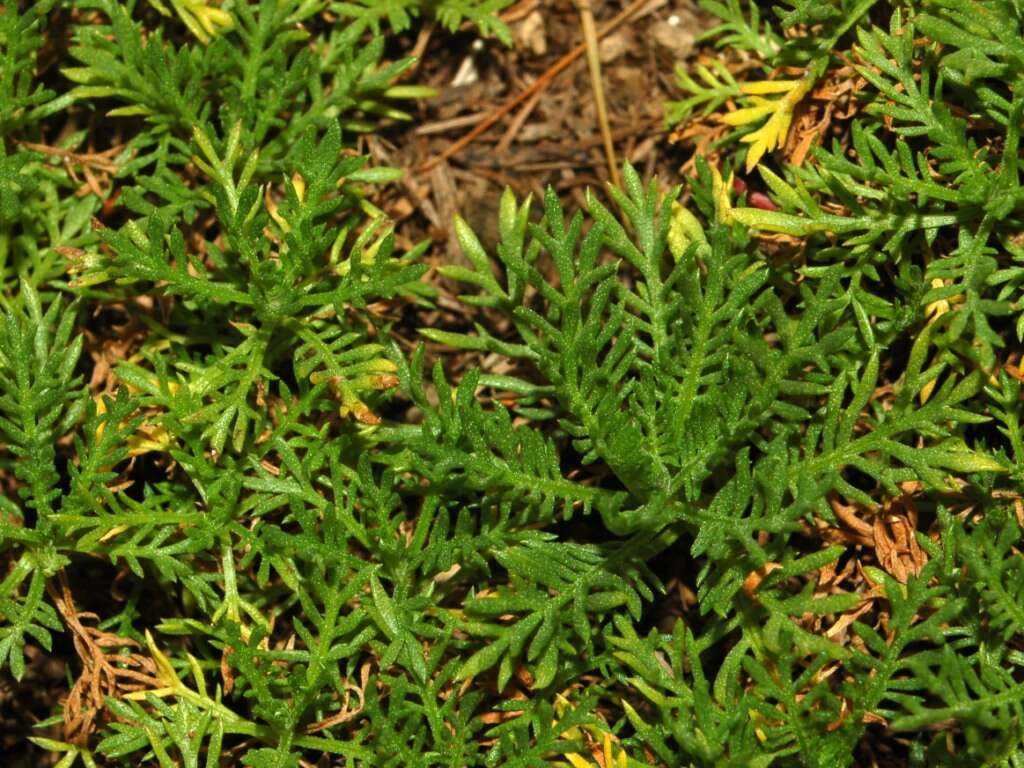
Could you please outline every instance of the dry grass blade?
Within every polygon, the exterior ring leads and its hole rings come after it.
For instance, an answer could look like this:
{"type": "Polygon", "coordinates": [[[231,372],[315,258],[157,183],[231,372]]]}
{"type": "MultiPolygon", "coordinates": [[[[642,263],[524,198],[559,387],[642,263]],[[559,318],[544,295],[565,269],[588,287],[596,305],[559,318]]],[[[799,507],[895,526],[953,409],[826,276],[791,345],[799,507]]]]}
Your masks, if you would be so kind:
{"type": "MultiPolygon", "coordinates": [[[[530,86],[522,91],[485,117],[477,126],[451,145],[443,152],[420,166],[417,171],[422,174],[429,172],[433,167],[457,154],[487,131],[503,117],[529,98],[535,93],[543,89],[558,75],[585,53],[587,45],[581,44],[566,54],[554,64],[530,86]]],[[[650,0],[634,0],[595,34],[599,40],[627,21],[644,7],[649,4],[650,0]]]]}
{"type": "Polygon", "coordinates": [[[620,177],[609,122],[598,50],[598,37],[594,20],[593,9],[590,0],[577,0],[581,21],[587,60],[599,126],[602,137],[611,180],[616,186],[620,186],[620,177]]]}

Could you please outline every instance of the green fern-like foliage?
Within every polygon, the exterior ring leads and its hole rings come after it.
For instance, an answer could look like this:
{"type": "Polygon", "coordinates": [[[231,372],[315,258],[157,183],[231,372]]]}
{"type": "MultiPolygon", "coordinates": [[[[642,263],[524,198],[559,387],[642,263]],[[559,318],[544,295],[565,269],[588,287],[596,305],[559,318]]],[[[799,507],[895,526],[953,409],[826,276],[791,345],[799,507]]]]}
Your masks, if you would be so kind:
{"type": "MultiPolygon", "coordinates": [[[[988,420],[977,412],[983,389],[978,375],[948,379],[921,403],[920,390],[940,372],[923,369],[927,335],[917,341],[891,407],[879,407],[879,339],[863,336],[840,267],[818,271],[798,289],[774,281],[772,268],[736,230],[719,223],[706,230],[669,195],[662,195],[626,167],[626,191],[611,190],[618,213],[591,198],[589,227],[580,213],[568,220],[551,194],[538,224],[507,193],[502,207],[498,273],[471,232],[460,224],[461,242],[473,268],[443,268],[445,273],[479,289],[465,300],[509,313],[517,338],[497,337],[481,325],[472,335],[424,329],[436,341],[518,358],[533,374],[520,382],[487,382],[489,387],[543,391],[544,420],[524,402],[535,427],[514,427],[513,413],[474,406],[470,393],[486,382],[469,376],[454,393],[435,375],[440,405],[433,409],[413,450],[428,459],[421,470],[449,492],[470,489],[533,526],[588,513],[622,543],[607,550],[592,607],[619,606],[617,622],[593,624],[572,644],[575,653],[562,669],[572,677],[606,669],[608,654],[626,663],[645,683],[628,682],[647,699],[625,709],[633,738],[668,761],[681,752],[705,765],[744,765],[799,755],[804,765],[849,764],[869,714],[912,729],[951,713],[932,709],[933,695],[969,712],[992,738],[1013,714],[1002,705],[1018,695],[1010,670],[985,693],[935,688],[936,664],[951,675],[981,675],[972,646],[937,631],[940,621],[971,619],[957,589],[927,588],[935,568],[966,554],[950,532],[944,554],[932,550],[930,568],[903,585],[886,574],[883,581],[894,619],[904,621],[895,645],[857,623],[865,643],[855,652],[800,628],[808,616],[836,617],[862,604],[855,592],[790,592],[793,578],[834,566],[845,552],[838,546],[800,556],[800,531],[810,520],[835,520],[827,499],[838,497],[873,506],[911,480],[937,496],[950,491],[950,473],[982,477],[1006,472],[1006,463],[962,439],[963,429],[988,420]],[[643,641],[626,617],[654,595],[642,568],[655,553],[683,548],[693,561],[701,630],[679,627],[668,648],[678,655],[674,676],[649,655],[666,653],[657,637],[643,641]],[[836,668],[890,677],[846,694],[820,678],[836,668]],[[569,449],[597,470],[595,482],[575,483],[560,470],[569,449]],[[751,596],[743,582],[770,564],[776,567],[751,596]],[[698,674],[704,654],[727,659],[718,670],[698,674]],[[904,656],[904,649],[927,640],[935,649],[904,656]],[[924,603],[944,608],[931,617],[924,603]]],[[[547,671],[545,617],[525,617],[500,628],[499,640],[467,661],[464,675],[497,665],[500,685],[525,655],[541,682],[559,679],[547,671]]],[[[587,606],[585,582],[548,581],[548,594],[587,606]]],[[[567,544],[524,570],[539,575],[576,561],[567,544]]],[[[508,618],[519,603],[499,593],[480,604],[508,618]]],[[[514,567],[505,562],[511,596],[520,592],[514,567]]],[[[548,598],[580,632],[585,621],[548,598]]]]}
{"type": "Polygon", "coordinates": [[[1021,9],[1007,0],[921,3],[783,1],[772,9],[726,0],[705,3],[724,23],[711,37],[727,55],[687,74],[678,120],[757,105],[752,70],[729,67],[737,51],[772,72],[797,66],[807,74],[780,87],[802,98],[838,69],[864,79],[831,135],[796,165],[754,125],[739,119],[683,185],[667,188],[625,167],[623,188],[588,193],[584,210],[568,210],[552,191],[536,202],[503,195],[493,253],[457,218],[454,229],[466,260],[438,270],[463,288],[464,321],[419,331],[425,343],[404,354],[410,318],[436,299],[417,247],[406,253],[365,190],[396,175],[367,163],[351,136],[403,117],[394,100],[423,92],[392,84],[409,62],[385,63],[383,37],[423,11],[452,29],[466,19],[497,35],[501,3],[379,3],[66,0],[0,10],[0,676],[20,697],[49,656],[66,662],[68,679],[33,732],[20,735],[63,767],[112,766],[669,766],[1022,765],[1022,489],[1019,146],[1021,9]],[[724,181],[758,146],[758,177],[746,172],[747,193],[724,181]]]}
{"type": "Polygon", "coordinates": [[[357,0],[353,2],[332,2],[332,9],[348,17],[367,21],[374,29],[378,28],[381,21],[385,19],[395,32],[402,32],[410,27],[414,19],[427,15],[435,19],[447,30],[454,32],[464,23],[472,24],[484,35],[494,36],[506,44],[511,44],[511,33],[506,24],[498,17],[498,13],[512,4],[514,0],[357,0]]]}
{"type": "Polygon", "coordinates": [[[316,6],[294,2],[233,5],[230,26],[213,40],[178,46],[165,42],[159,29],[145,40],[125,7],[115,3],[101,6],[111,24],[80,27],[74,55],[88,66],[64,70],[79,85],[70,92],[76,99],[112,99],[127,103],[107,115],[142,115],[146,127],[132,140],[131,185],[125,192],[128,207],[136,214],[128,223],[101,234],[108,252],[76,254],[77,286],[104,289],[108,298],[126,293],[110,286],[131,284],[128,295],[153,286],[172,301],[177,313],[122,370],[123,379],[144,394],[142,405],[162,409],[175,423],[172,434],[195,433],[219,454],[229,445],[238,451],[267,417],[267,409],[254,405],[258,390],[279,379],[284,361],[307,386],[319,384],[343,411],[369,423],[376,419],[364,399],[393,385],[395,365],[354,326],[352,313],[372,302],[407,290],[423,270],[411,264],[417,254],[395,257],[390,232],[380,219],[368,227],[359,184],[393,178],[389,169],[367,169],[363,157],[343,157],[342,127],[359,127],[344,118],[390,113],[379,100],[407,61],[377,70],[383,39],[358,47],[360,27],[352,24],[316,41],[321,56],[303,43],[309,36],[294,25],[316,12],[316,6]],[[185,184],[175,168],[191,162],[201,173],[197,183],[185,184]],[[185,237],[200,237],[199,251],[185,237]],[[151,375],[165,369],[170,380],[151,375]]]}

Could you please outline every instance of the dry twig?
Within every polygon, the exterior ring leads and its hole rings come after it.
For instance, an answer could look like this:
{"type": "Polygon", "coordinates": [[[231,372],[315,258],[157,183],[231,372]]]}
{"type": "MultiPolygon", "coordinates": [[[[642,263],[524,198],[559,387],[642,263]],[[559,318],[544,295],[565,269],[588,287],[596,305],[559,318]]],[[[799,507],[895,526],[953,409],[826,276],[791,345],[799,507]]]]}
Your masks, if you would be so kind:
{"type": "MultiPolygon", "coordinates": [[[[504,116],[549,84],[553,79],[581,56],[586,50],[585,44],[580,44],[557,61],[531,85],[493,111],[474,128],[447,148],[444,152],[428,161],[416,170],[422,174],[427,173],[438,164],[450,158],[459,152],[488,130],[504,116]]],[[[649,4],[650,0],[634,0],[595,34],[598,41],[628,20],[645,6],[649,4]]]]}
{"type": "Polygon", "coordinates": [[[607,112],[598,49],[597,34],[590,0],[576,0],[580,13],[588,66],[598,120],[611,180],[616,186],[620,185],[618,167],[607,112]]]}

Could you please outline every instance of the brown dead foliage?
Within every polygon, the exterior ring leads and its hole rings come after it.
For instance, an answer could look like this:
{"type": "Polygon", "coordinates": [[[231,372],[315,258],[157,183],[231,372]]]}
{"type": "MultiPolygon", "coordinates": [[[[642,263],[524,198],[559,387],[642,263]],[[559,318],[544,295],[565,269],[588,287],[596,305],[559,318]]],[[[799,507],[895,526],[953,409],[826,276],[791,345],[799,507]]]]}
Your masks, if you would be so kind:
{"type": "Polygon", "coordinates": [[[857,114],[861,106],[854,95],[866,85],[866,81],[851,64],[829,71],[797,108],[786,142],[782,150],[784,161],[788,164],[796,166],[801,165],[814,145],[820,143],[829,133],[842,134],[843,126],[857,114]]]}
{"type": "Polygon", "coordinates": [[[362,712],[365,701],[365,692],[369,682],[372,666],[368,663],[364,663],[360,669],[360,680],[359,685],[349,682],[344,682],[344,690],[339,710],[333,714],[319,721],[307,725],[304,730],[306,734],[313,734],[350,721],[356,717],[362,712]],[[355,706],[351,706],[351,697],[354,693],[359,703],[355,706]]]}
{"type": "Polygon", "coordinates": [[[75,651],[82,668],[63,706],[63,736],[67,742],[85,746],[96,727],[97,721],[103,714],[105,696],[117,697],[130,692],[160,687],[155,664],[147,655],[136,653],[130,649],[141,647],[135,640],[101,630],[90,624],[100,619],[95,613],[77,611],[67,576],[62,569],[55,580],[51,579],[46,588],[50,597],[72,635],[75,651]]]}
{"type": "Polygon", "coordinates": [[[826,530],[823,534],[828,540],[859,544],[862,548],[863,556],[872,559],[884,570],[902,583],[906,583],[909,576],[918,574],[929,559],[916,540],[918,513],[915,503],[915,495],[921,492],[920,482],[907,482],[902,485],[900,496],[886,499],[878,509],[867,509],[864,504],[844,503],[834,497],[829,500],[830,506],[840,523],[839,529],[826,530]]]}

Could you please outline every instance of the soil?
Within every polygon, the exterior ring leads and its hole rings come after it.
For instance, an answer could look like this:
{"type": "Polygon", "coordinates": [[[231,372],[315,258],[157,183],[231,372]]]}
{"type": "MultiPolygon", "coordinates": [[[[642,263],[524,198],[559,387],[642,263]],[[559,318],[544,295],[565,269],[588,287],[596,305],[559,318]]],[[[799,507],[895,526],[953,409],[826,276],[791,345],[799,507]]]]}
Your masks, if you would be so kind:
{"type": "MultiPolygon", "coordinates": [[[[399,221],[399,233],[411,243],[428,236],[436,243],[435,257],[458,255],[450,224],[453,214],[461,213],[480,235],[485,247],[496,240],[498,199],[506,185],[521,198],[530,193],[537,199],[551,186],[567,206],[582,206],[587,187],[601,194],[610,177],[598,123],[586,57],[580,56],[536,94],[451,158],[437,162],[443,153],[482,119],[536,82],[564,55],[582,43],[580,16],[574,0],[522,0],[505,12],[516,43],[511,49],[468,32],[452,36],[433,30],[411,81],[436,88],[438,95],[419,104],[412,121],[365,140],[366,147],[376,160],[407,171],[406,180],[390,190],[384,209],[399,221]]],[[[646,179],[657,174],[666,186],[677,182],[685,151],[668,145],[663,103],[679,95],[674,85],[675,66],[696,54],[696,38],[713,23],[711,17],[697,10],[693,0],[651,0],[601,39],[602,76],[617,159],[630,161],[646,179]]],[[[594,15],[599,30],[631,3],[594,2],[594,15]]]]}
{"type": "MultiPolygon", "coordinates": [[[[442,30],[423,30],[398,38],[389,52],[395,59],[422,51],[417,67],[406,80],[434,88],[438,95],[413,105],[411,122],[391,124],[385,131],[362,139],[363,149],[378,163],[405,170],[404,180],[386,189],[374,201],[395,220],[398,245],[405,250],[426,239],[433,243],[424,258],[430,265],[467,264],[455,237],[452,219],[457,213],[465,218],[490,253],[496,244],[499,200],[506,186],[521,200],[530,195],[538,208],[546,189],[553,189],[568,211],[583,208],[588,189],[606,202],[610,171],[603,145],[586,58],[582,54],[558,74],[547,79],[559,60],[583,43],[580,13],[575,0],[520,0],[503,14],[515,40],[511,48],[494,39],[484,40],[469,29],[453,36],[442,30]],[[458,152],[445,156],[476,125],[541,80],[547,83],[458,152]]],[[[650,0],[600,38],[602,80],[617,163],[630,162],[645,180],[656,177],[664,189],[683,182],[683,166],[692,158],[694,142],[671,143],[663,103],[681,96],[675,85],[675,67],[697,57],[715,55],[710,46],[699,46],[700,34],[715,24],[715,18],[697,8],[695,0],[650,0]]],[[[441,291],[433,309],[420,306],[402,320],[393,336],[408,349],[421,341],[411,324],[455,331],[470,331],[479,314],[469,317],[466,306],[454,299],[461,287],[430,273],[425,279],[441,291]]],[[[489,372],[530,376],[528,371],[491,367],[496,360],[482,360],[474,353],[453,356],[452,350],[428,343],[428,353],[443,354],[446,369],[454,375],[475,364],[489,372]]],[[[599,34],[636,2],[592,2],[599,34]]],[[[500,336],[505,318],[493,318],[500,326],[490,329],[500,336]]]]}

